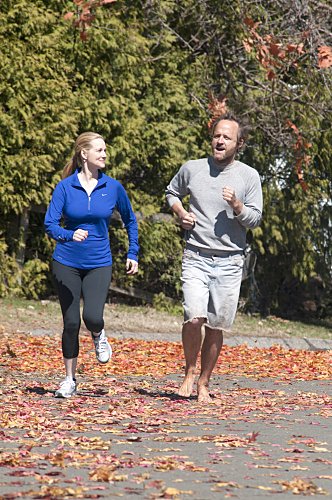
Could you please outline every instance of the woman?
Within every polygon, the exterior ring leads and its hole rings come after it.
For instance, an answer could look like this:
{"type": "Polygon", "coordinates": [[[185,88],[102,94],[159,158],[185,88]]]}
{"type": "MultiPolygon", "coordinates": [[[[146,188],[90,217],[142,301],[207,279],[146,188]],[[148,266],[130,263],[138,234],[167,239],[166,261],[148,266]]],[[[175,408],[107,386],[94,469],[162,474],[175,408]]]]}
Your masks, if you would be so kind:
{"type": "Polygon", "coordinates": [[[57,286],[64,324],[62,339],[62,350],[66,375],[55,395],[66,399],[76,393],[77,387],[75,375],[79,350],[79,331],[81,322],[80,311],[80,298],[83,297],[83,320],[93,339],[97,358],[100,363],[108,363],[113,351],[105,335],[103,313],[111,279],[112,261],[108,230],[110,219],[114,210],[118,210],[126,228],[129,240],[126,267],[127,274],[132,275],[138,272],[138,231],[137,222],[125,190],[119,182],[103,173],[106,159],[106,146],[102,136],[92,132],[84,132],[76,140],[73,156],[63,171],[63,180],[59,182],[55,189],[45,217],[45,227],[47,234],[57,242],[53,255],[52,272],[57,286]]]}

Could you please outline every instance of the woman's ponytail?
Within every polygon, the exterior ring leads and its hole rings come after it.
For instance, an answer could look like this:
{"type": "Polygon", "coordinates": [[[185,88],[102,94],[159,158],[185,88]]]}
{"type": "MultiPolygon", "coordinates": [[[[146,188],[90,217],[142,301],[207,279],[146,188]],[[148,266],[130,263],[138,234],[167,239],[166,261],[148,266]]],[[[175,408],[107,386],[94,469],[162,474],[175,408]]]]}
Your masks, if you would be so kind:
{"type": "Polygon", "coordinates": [[[65,166],[62,172],[62,179],[64,179],[72,175],[79,166],[78,155],[76,152],[65,166]]]}

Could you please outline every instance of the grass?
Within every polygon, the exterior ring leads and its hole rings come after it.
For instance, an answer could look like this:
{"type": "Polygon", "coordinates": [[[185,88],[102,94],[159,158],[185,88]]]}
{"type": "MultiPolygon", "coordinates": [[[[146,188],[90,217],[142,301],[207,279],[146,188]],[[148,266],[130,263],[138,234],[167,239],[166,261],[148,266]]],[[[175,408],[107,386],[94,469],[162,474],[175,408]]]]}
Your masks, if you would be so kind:
{"type": "Polygon", "coordinates": [[[238,333],[242,332],[243,335],[248,335],[253,334],[250,332],[256,332],[256,335],[273,337],[274,336],[288,336],[304,338],[319,338],[332,340],[332,321],[320,320],[315,320],[311,322],[292,321],[274,316],[270,316],[264,319],[258,316],[250,316],[242,314],[238,314],[234,324],[233,331],[238,333]]]}

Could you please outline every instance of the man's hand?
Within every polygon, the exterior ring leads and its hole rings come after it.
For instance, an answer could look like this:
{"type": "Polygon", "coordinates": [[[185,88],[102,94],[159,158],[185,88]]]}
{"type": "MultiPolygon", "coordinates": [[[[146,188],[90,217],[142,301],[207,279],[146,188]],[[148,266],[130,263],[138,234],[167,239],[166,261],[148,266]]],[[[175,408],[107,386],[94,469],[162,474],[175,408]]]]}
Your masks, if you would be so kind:
{"type": "Polygon", "coordinates": [[[243,208],[243,203],[239,200],[236,198],[236,194],[234,188],[228,186],[224,186],[222,190],[222,196],[225,201],[231,206],[236,215],[240,214],[243,208]]]}
{"type": "Polygon", "coordinates": [[[197,219],[195,214],[184,209],[184,208],[181,202],[177,202],[172,205],[172,209],[175,214],[178,218],[180,222],[180,224],[183,229],[190,230],[195,226],[195,223],[197,219]]]}
{"type": "Polygon", "coordinates": [[[88,230],[78,229],[74,232],[73,237],[73,241],[78,242],[83,242],[88,236],[88,230]]]}
{"type": "Polygon", "coordinates": [[[126,274],[128,275],[132,275],[137,273],[138,271],[138,262],[132,259],[127,259],[126,264],[126,274]]]}
{"type": "Polygon", "coordinates": [[[191,230],[195,225],[195,223],[197,219],[195,214],[191,212],[185,212],[183,216],[179,217],[182,229],[191,230]]]}

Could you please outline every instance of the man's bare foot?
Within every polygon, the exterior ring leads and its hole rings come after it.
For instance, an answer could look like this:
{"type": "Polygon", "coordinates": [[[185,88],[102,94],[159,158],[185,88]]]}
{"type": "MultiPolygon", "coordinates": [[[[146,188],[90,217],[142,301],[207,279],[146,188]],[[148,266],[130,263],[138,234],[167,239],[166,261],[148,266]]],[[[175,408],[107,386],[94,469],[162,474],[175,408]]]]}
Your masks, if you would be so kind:
{"type": "Polygon", "coordinates": [[[185,397],[190,397],[192,393],[194,384],[195,377],[196,376],[187,374],[185,377],[185,378],[178,391],[178,395],[185,397]]]}
{"type": "Polygon", "coordinates": [[[198,385],[197,388],[198,398],[198,402],[201,403],[210,403],[212,400],[209,394],[208,387],[207,387],[204,385],[198,385]]]}

